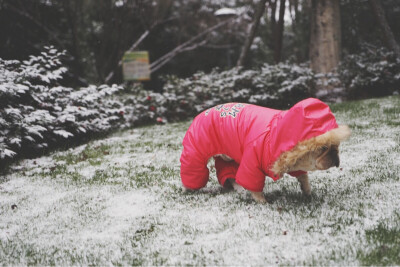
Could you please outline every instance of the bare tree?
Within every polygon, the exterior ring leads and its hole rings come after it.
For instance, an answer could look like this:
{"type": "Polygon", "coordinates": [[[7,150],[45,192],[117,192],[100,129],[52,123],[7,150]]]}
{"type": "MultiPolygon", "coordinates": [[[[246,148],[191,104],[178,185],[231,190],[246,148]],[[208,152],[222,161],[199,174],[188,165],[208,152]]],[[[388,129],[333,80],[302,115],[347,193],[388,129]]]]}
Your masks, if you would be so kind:
{"type": "Polygon", "coordinates": [[[63,49],[66,49],[64,44],[63,43],[57,36],[56,32],[53,31],[44,24],[39,21],[39,20],[29,13],[29,9],[26,9],[24,5],[20,3],[19,2],[19,7],[15,7],[11,5],[6,2],[4,3],[0,2],[2,5],[3,3],[3,8],[6,8],[11,11],[22,17],[26,18],[43,31],[47,33],[50,38],[50,40],[52,40],[57,43],[58,46],[63,49]]]}
{"type": "Polygon", "coordinates": [[[237,63],[237,67],[242,66],[243,66],[244,62],[246,58],[251,45],[254,39],[261,17],[264,13],[267,0],[260,0],[258,4],[256,9],[256,13],[253,21],[248,35],[247,36],[245,43],[243,47],[237,63]]]}
{"type": "Polygon", "coordinates": [[[376,19],[382,31],[386,45],[388,48],[395,52],[395,53],[399,58],[400,56],[400,47],[398,43],[396,41],[392,31],[391,30],[386,19],[380,0],[369,0],[369,3],[376,19]]]}
{"type": "MultiPolygon", "coordinates": [[[[133,2],[133,9],[139,10],[137,12],[137,16],[140,20],[144,28],[146,29],[136,41],[131,45],[127,51],[133,51],[138,48],[141,43],[156,29],[160,26],[174,20],[178,18],[174,17],[168,17],[168,14],[171,8],[173,1],[171,0],[157,0],[155,7],[149,14],[140,10],[140,2],[133,2]]],[[[120,59],[118,63],[117,68],[113,68],[108,74],[104,80],[105,83],[109,83],[115,75],[115,70],[122,66],[122,59],[120,59]]]]}
{"type": "Polygon", "coordinates": [[[285,3],[286,5],[286,0],[280,0],[279,14],[279,18],[276,30],[274,37],[275,38],[274,57],[275,62],[277,63],[281,61],[282,48],[283,42],[284,21],[284,17],[286,8],[285,3]]]}
{"type": "Polygon", "coordinates": [[[174,58],[174,57],[183,52],[193,50],[197,48],[206,44],[207,42],[206,36],[210,33],[225,25],[231,21],[233,20],[231,19],[227,19],[207,29],[193,37],[187,41],[176,47],[172,50],[161,57],[159,58],[150,65],[151,71],[152,73],[158,70],[167,63],[174,58]]]}
{"type": "Polygon", "coordinates": [[[310,50],[311,69],[318,73],[327,73],[333,70],[338,64],[340,59],[341,49],[340,9],[339,0],[312,0],[311,17],[311,27],[310,50]]]}
{"type": "MultiPolygon", "coordinates": [[[[138,40],[135,41],[128,50],[129,51],[134,51],[145,39],[150,33],[157,25],[154,25],[148,29],[140,36],[138,40]]],[[[115,74],[115,70],[113,70],[106,76],[105,81],[105,83],[109,83],[114,76],[115,74]]],[[[122,58],[118,63],[118,68],[122,66],[122,58]]]]}
{"type": "Polygon", "coordinates": [[[272,36],[275,36],[276,34],[276,11],[277,1],[279,0],[270,0],[269,2],[270,16],[271,32],[272,36]]]}

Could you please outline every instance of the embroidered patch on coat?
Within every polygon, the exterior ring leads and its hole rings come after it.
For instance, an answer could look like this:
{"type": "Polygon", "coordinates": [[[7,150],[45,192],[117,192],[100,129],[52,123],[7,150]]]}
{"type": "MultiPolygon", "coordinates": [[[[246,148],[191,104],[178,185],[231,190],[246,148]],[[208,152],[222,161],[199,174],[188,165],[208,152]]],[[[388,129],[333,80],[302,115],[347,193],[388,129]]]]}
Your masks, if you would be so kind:
{"type": "Polygon", "coordinates": [[[240,112],[246,105],[247,104],[237,103],[233,105],[231,104],[233,103],[227,103],[229,104],[224,104],[216,106],[205,111],[205,116],[207,116],[210,112],[211,110],[215,110],[220,113],[220,117],[225,117],[229,116],[235,119],[240,112]]]}

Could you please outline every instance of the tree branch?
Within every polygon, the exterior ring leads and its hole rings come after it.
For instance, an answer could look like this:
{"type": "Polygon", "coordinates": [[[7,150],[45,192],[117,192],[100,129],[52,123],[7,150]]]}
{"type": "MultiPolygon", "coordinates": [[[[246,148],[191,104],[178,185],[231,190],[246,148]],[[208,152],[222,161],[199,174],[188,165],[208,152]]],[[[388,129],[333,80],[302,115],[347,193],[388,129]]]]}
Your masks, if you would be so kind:
{"type": "Polygon", "coordinates": [[[229,22],[232,21],[232,18],[223,21],[209,28],[195,36],[189,40],[178,46],[163,56],[158,59],[150,65],[151,71],[152,72],[153,72],[159,69],[178,54],[184,51],[187,47],[191,45],[199,39],[203,37],[209,33],[225,25],[229,22]]]}
{"type": "Polygon", "coordinates": [[[369,3],[376,19],[379,25],[382,30],[384,38],[384,40],[387,46],[395,53],[397,57],[400,57],[400,47],[398,43],[397,43],[392,31],[386,19],[384,12],[384,10],[380,1],[378,0],[369,0],[369,3]]]}
{"type": "MultiPolygon", "coordinates": [[[[151,32],[152,30],[158,26],[176,19],[176,17],[172,17],[161,21],[157,21],[139,37],[139,39],[135,41],[127,51],[132,51],[136,49],[151,32]]],[[[105,83],[109,83],[112,78],[113,78],[115,74],[115,70],[113,70],[107,75],[105,79],[105,83]]],[[[117,68],[121,67],[123,62],[122,59],[118,62],[118,64],[117,68]]]]}
{"type": "Polygon", "coordinates": [[[4,5],[5,7],[21,16],[26,18],[35,24],[49,35],[59,46],[61,48],[64,50],[66,49],[64,45],[61,40],[57,37],[55,33],[54,33],[44,25],[37,20],[29,14],[25,12],[23,12],[16,8],[11,5],[5,4],[4,5]]]}
{"type": "Polygon", "coordinates": [[[263,14],[265,10],[267,0],[260,0],[258,4],[256,9],[256,13],[248,35],[246,39],[245,43],[243,47],[239,58],[237,62],[237,67],[243,66],[245,60],[247,56],[249,50],[253,41],[260,21],[260,19],[263,14]]]}
{"type": "Polygon", "coordinates": [[[178,54],[184,52],[194,50],[202,46],[207,43],[208,40],[204,40],[200,42],[195,44],[194,44],[191,46],[181,48],[177,53],[169,55],[168,57],[164,58],[164,60],[160,61],[159,61],[157,65],[151,65],[151,72],[154,72],[158,70],[167,63],[174,57],[178,54]]]}
{"type": "MultiPolygon", "coordinates": [[[[128,50],[128,51],[132,51],[137,48],[138,45],[149,35],[150,31],[151,30],[146,30],[139,38],[128,50]]],[[[113,70],[107,75],[105,79],[105,83],[108,83],[113,77],[115,73],[115,71],[113,70]]],[[[122,58],[118,63],[118,67],[122,66],[122,58]]]]}

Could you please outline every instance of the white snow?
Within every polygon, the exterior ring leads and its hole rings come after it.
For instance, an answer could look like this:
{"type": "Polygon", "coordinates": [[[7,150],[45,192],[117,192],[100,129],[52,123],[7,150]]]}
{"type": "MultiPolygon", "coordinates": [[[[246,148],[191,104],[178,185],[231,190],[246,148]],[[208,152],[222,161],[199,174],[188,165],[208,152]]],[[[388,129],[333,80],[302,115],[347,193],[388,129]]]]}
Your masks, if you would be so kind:
{"type": "Polygon", "coordinates": [[[336,114],[339,124],[346,123],[352,127],[353,135],[349,141],[341,145],[341,167],[311,173],[312,197],[308,199],[302,196],[296,179],[287,176],[276,182],[267,178],[264,192],[270,203],[266,205],[255,204],[250,198],[220,188],[213,171],[207,187],[196,193],[182,193],[179,175],[181,142],[189,122],[147,127],[120,132],[104,139],[36,159],[25,160],[14,167],[14,173],[1,178],[0,189],[0,262],[4,265],[220,265],[228,266],[269,265],[361,265],[357,255],[374,247],[366,240],[365,231],[374,229],[382,221],[392,222],[400,204],[399,131],[399,126],[384,123],[384,109],[396,107],[398,98],[362,101],[363,108],[377,101],[380,106],[372,110],[342,111],[336,114]]]}
{"type": "Polygon", "coordinates": [[[228,16],[237,15],[237,13],[234,9],[230,8],[222,8],[215,11],[214,15],[217,16],[228,16]]]}
{"type": "Polygon", "coordinates": [[[67,138],[75,136],[73,134],[67,131],[63,130],[55,130],[54,133],[55,134],[67,139],[67,138]]]}
{"type": "Polygon", "coordinates": [[[0,158],[2,159],[6,157],[11,158],[15,156],[16,154],[16,153],[8,149],[4,148],[5,149],[0,150],[0,158]]]}

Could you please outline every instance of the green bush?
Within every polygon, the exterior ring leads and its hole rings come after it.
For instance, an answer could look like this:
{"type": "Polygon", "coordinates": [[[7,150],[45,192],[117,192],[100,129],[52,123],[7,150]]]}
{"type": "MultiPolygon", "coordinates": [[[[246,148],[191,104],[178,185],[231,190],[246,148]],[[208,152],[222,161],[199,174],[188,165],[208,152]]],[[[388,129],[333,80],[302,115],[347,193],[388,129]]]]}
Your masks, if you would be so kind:
{"type": "Polygon", "coordinates": [[[361,53],[347,56],[342,61],[338,69],[339,77],[347,92],[348,98],[352,99],[389,95],[395,91],[400,89],[400,59],[396,57],[394,53],[383,48],[365,47],[361,53]]]}
{"type": "Polygon", "coordinates": [[[166,81],[163,105],[168,111],[167,118],[178,119],[190,115],[196,114],[207,108],[221,103],[230,102],[245,102],[275,108],[286,108],[303,99],[314,95],[315,91],[315,81],[313,72],[306,67],[292,64],[281,63],[276,65],[265,65],[256,70],[251,70],[233,69],[225,71],[214,70],[208,74],[200,72],[187,79],[180,79],[174,76],[170,76],[166,77],[166,81]]]}
{"type": "Polygon", "coordinates": [[[399,89],[400,75],[400,63],[393,53],[380,49],[346,57],[338,69],[338,74],[326,75],[326,79],[319,79],[307,66],[285,63],[274,65],[263,65],[260,69],[247,70],[235,68],[223,71],[215,69],[210,73],[199,72],[188,78],[179,78],[175,76],[166,76],[163,94],[144,90],[140,84],[135,84],[130,88],[114,85],[89,86],[85,88],[72,89],[59,84],[67,70],[62,64],[60,60],[64,53],[48,46],[40,56],[32,56],[27,62],[0,60],[0,164],[17,156],[25,156],[37,153],[51,147],[60,147],[75,141],[89,138],[97,134],[106,133],[113,129],[155,123],[164,123],[170,121],[177,121],[191,117],[210,107],[227,102],[244,102],[273,108],[286,109],[303,99],[315,95],[317,81],[322,80],[338,89],[344,85],[349,98],[390,94],[399,89]]]}
{"type": "Polygon", "coordinates": [[[122,87],[114,85],[91,86],[75,90],[58,84],[67,70],[60,61],[64,54],[51,47],[45,47],[44,51],[38,56],[32,56],[26,61],[9,61],[0,59],[0,165],[3,165],[17,157],[33,156],[49,148],[64,147],[70,143],[80,141],[93,135],[107,132],[117,126],[121,125],[124,120],[123,116],[124,110],[122,103],[113,99],[113,95],[121,91],[122,87]]]}

